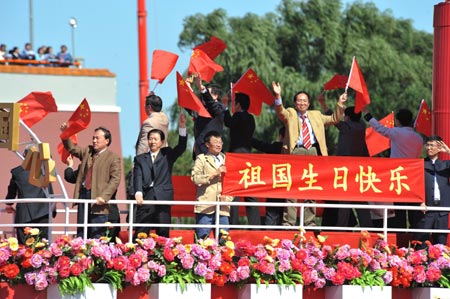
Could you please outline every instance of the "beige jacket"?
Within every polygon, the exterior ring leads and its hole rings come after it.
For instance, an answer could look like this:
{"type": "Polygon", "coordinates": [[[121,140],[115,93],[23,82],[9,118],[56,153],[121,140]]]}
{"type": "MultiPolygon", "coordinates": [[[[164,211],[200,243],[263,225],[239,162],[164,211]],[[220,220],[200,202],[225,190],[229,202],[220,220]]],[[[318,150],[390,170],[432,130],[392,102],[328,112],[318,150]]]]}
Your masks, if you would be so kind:
{"type": "MultiPolygon", "coordinates": [[[[216,177],[210,181],[209,178],[210,174],[218,169],[212,156],[203,154],[199,154],[196,159],[191,174],[191,178],[196,187],[197,192],[196,193],[197,201],[202,203],[194,206],[194,213],[213,214],[215,211],[216,206],[205,204],[207,202],[218,201],[222,192],[222,186],[221,177],[216,177]]],[[[225,216],[230,216],[230,206],[221,206],[220,215],[225,216]]],[[[226,201],[232,201],[234,197],[226,196],[226,201]]],[[[225,160],[225,155],[221,153],[220,154],[225,160]]]]}
{"type": "Polygon", "coordinates": [[[147,136],[149,131],[153,129],[159,129],[164,132],[165,136],[165,141],[163,145],[164,147],[168,146],[167,142],[168,138],[168,131],[169,121],[167,115],[163,112],[152,112],[151,114],[142,124],[137,141],[135,146],[136,152],[136,156],[140,154],[147,153],[149,150],[148,144],[148,140],[147,136]]]}
{"type": "MultiPolygon", "coordinates": [[[[307,110],[307,116],[311,124],[314,135],[319,145],[322,156],[328,156],[324,126],[334,124],[340,121],[344,113],[345,107],[338,102],[332,115],[323,115],[320,111],[314,110],[307,110]]],[[[292,108],[285,109],[282,104],[280,105],[276,105],[275,108],[278,118],[285,124],[286,130],[282,151],[283,154],[291,154],[295,147],[300,134],[301,123],[297,111],[292,108]]]]}

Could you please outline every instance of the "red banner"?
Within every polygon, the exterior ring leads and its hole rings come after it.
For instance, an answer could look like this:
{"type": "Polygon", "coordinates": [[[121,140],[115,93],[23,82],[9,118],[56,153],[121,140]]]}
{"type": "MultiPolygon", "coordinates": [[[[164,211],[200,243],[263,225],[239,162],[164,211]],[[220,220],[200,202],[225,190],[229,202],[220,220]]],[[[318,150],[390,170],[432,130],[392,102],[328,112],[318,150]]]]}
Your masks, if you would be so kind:
{"type": "Polygon", "coordinates": [[[227,170],[223,183],[223,195],[248,196],[268,198],[286,198],[330,200],[397,202],[424,202],[424,163],[422,159],[371,158],[366,157],[318,156],[256,154],[246,154],[226,153],[226,166],[227,170]]]}

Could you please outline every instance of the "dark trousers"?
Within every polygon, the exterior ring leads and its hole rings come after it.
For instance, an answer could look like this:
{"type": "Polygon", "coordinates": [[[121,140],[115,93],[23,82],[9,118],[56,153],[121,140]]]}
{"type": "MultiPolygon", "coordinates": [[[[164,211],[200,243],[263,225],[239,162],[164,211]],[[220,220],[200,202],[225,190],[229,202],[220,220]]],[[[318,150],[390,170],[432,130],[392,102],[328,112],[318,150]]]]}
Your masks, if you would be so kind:
{"type": "MultiPolygon", "coordinates": [[[[20,227],[16,228],[17,237],[19,244],[26,244],[26,236],[24,232],[24,227],[20,227]]],[[[32,224],[39,223],[39,224],[43,223],[48,224],[49,220],[48,214],[44,216],[40,217],[41,218],[33,219],[30,223],[29,221],[30,227],[33,227],[32,224]]],[[[48,227],[39,227],[40,232],[40,236],[41,240],[43,238],[48,239],[48,227]]]]}
{"type": "MultiPolygon", "coordinates": [[[[284,209],[285,208],[281,206],[279,207],[266,207],[265,221],[265,225],[281,225],[284,209]]],[[[266,198],[266,202],[273,202],[278,203],[284,201],[283,199],[270,198],[266,198]]]]}
{"type": "MultiPolygon", "coordinates": [[[[250,225],[259,225],[261,224],[259,207],[255,206],[246,206],[246,212],[249,226],[250,225]]],[[[231,206],[230,209],[230,224],[234,225],[238,225],[239,223],[239,207],[237,206],[231,206]]],[[[244,197],[244,201],[247,202],[258,202],[258,198],[248,197],[244,197]]],[[[238,202],[240,199],[240,197],[234,197],[233,202],[238,202]]]]}
{"type": "Polygon", "coordinates": [[[422,244],[417,245],[415,249],[423,249],[427,247],[425,241],[430,240],[434,244],[440,244],[447,245],[447,233],[432,233],[433,229],[448,229],[448,215],[449,214],[435,211],[430,211],[424,214],[420,211],[417,211],[416,215],[421,218],[416,222],[415,228],[422,229],[429,229],[431,232],[418,232],[414,233],[413,239],[421,242],[422,244]],[[419,215],[420,212],[423,215],[419,215]]]}
{"type": "MultiPolygon", "coordinates": [[[[137,206],[136,213],[136,224],[143,223],[171,224],[171,207],[168,205],[144,205],[142,206],[137,206]]],[[[136,226],[135,229],[134,238],[135,240],[140,232],[144,232],[148,235],[152,227],[150,226],[136,226]]],[[[166,227],[157,227],[155,229],[157,235],[165,237],[169,237],[170,228],[166,227]]]]}

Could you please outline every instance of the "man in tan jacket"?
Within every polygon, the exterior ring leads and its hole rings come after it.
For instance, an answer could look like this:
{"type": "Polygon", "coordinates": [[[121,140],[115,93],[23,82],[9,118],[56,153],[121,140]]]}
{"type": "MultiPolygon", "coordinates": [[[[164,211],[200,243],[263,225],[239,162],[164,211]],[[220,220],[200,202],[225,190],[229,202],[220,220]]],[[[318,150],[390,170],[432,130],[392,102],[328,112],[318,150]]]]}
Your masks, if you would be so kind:
{"type": "MultiPolygon", "coordinates": [[[[216,131],[209,131],[205,137],[205,144],[208,150],[207,154],[201,154],[197,156],[191,173],[191,178],[197,189],[197,200],[200,203],[193,208],[196,215],[196,224],[215,224],[216,214],[216,206],[207,203],[218,201],[232,201],[234,197],[222,195],[222,174],[226,172],[225,161],[225,156],[222,152],[223,141],[220,134],[216,131]]],[[[219,224],[224,225],[229,225],[230,207],[222,205],[220,209],[219,224]]],[[[201,239],[209,237],[211,231],[211,227],[205,228],[195,228],[196,236],[201,239]]],[[[223,229],[228,231],[228,227],[223,229]]]]}
{"type": "MultiPolygon", "coordinates": [[[[347,95],[345,93],[341,95],[332,115],[323,115],[320,111],[314,110],[308,110],[310,105],[310,97],[308,93],[304,91],[297,92],[294,97],[294,108],[284,108],[281,97],[281,87],[280,83],[272,82],[272,86],[275,97],[275,109],[278,117],[284,124],[286,128],[285,137],[283,143],[282,153],[286,154],[303,155],[317,155],[328,156],[325,134],[325,125],[331,125],[340,121],[342,117],[345,108],[344,104],[347,99],[347,95]]],[[[292,226],[296,226],[297,214],[297,209],[294,207],[289,207],[285,209],[283,217],[283,225],[292,226]]],[[[304,225],[315,225],[315,208],[305,208],[304,225]]],[[[296,202],[296,199],[288,199],[287,202],[296,202]]]]}
{"type": "MultiPolygon", "coordinates": [[[[112,139],[110,131],[103,127],[99,127],[94,130],[92,145],[84,148],[73,143],[70,138],[62,141],[66,150],[81,161],[74,191],[74,198],[81,199],[95,199],[96,203],[89,207],[88,212],[88,223],[104,223],[108,221],[109,209],[109,200],[114,199],[120,182],[121,174],[121,160],[119,156],[108,149],[112,139]]],[[[88,238],[98,238],[106,233],[106,227],[89,227],[88,232],[88,238]]],[[[77,219],[79,223],[84,223],[84,215],[78,215],[77,219]]],[[[67,128],[67,124],[63,123],[60,128],[62,132],[67,128]]]]}

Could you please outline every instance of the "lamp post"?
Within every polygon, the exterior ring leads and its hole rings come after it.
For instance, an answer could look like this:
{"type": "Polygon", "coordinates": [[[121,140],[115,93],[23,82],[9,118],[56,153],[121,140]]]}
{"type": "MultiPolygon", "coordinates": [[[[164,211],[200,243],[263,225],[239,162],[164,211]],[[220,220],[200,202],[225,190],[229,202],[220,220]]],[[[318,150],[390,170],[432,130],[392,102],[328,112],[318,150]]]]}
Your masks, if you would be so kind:
{"type": "Polygon", "coordinates": [[[72,55],[75,61],[75,45],[74,30],[77,26],[77,20],[73,17],[69,19],[69,24],[71,27],[71,35],[72,51],[72,55]]]}

